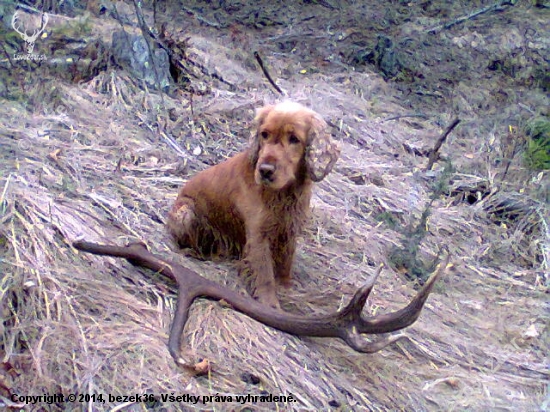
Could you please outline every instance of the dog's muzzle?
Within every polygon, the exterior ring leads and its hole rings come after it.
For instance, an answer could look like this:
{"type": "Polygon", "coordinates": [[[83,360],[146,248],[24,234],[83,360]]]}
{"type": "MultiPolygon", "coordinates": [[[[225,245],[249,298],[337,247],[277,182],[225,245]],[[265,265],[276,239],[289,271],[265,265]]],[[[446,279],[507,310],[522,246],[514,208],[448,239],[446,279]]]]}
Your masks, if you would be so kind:
{"type": "Polygon", "coordinates": [[[261,177],[264,181],[272,182],[274,178],[274,173],[276,169],[275,165],[273,165],[268,163],[264,163],[259,165],[258,170],[261,177]]]}

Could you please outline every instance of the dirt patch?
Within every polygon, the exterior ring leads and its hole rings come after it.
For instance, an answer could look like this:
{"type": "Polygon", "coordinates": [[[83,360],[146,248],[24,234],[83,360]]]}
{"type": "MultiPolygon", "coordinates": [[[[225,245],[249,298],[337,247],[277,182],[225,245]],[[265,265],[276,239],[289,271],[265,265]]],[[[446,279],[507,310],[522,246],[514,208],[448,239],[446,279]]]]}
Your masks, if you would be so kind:
{"type": "MultiPolygon", "coordinates": [[[[281,5],[261,1],[253,7],[244,2],[189,2],[156,12],[194,64],[178,78],[178,85],[164,95],[141,86],[137,80],[109,61],[111,31],[137,23],[132,4],[91,3],[90,12],[56,10],[49,22],[49,36],[37,40],[35,50],[48,56],[42,64],[10,58],[24,46],[7,21],[2,21],[6,58],[1,61],[0,154],[0,308],[2,315],[0,402],[10,407],[10,394],[70,393],[125,395],[137,393],[191,395],[292,395],[296,402],[177,402],[147,403],[147,409],[210,410],[464,410],[536,410],[548,408],[548,286],[550,231],[548,170],[530,171],[521,155],[523,125],[534,116],[548,116],[548,97],[544,81],[548,68],[548,9],[522,2],[431,33],[431,29],[472,11],[470,2],[437,2],[370,4],[321,1],[281,5]],[[213,372],[201,377],[175,366],[167,350],[168,329],[175,302],[174,285],[154,274],[136,269],[124,261],[81,254],[70,246],[76,238],[121,244],[139,238],[151,249],[235,290],[246,290],[232,262],[195,261],[173,251],[162,224],[180,185],[195,173],[243,149],[248,143],[248,127],[257,106],[280,100],[258,68],[252,52],[257,50],[277,83],[290,98],[312,107],[329,121],[343,152],[333,174],[315,187],[312,222],[299,244],[293,288],[280,293],[285,310],[309,314],[332,311],[342,306],[382,261],[395,270],[384,270],[368,309],[374,314],[399,308],[415,293],[403,267],[390,259],[395,248],[410,250],[427,271],[446,247],[452,252],[454,266],[432,294],[418,322],[408,332],[410,338],[372,356],[355,353],[340,341],[295,337],[267,328],[220,304],[200,300],[193,305],[181,353],[191,361],[210,360],[213,372]],[[444,145],[434,170],[426,172],[427,154],[443,130],[456,116],[463,120],[444,145]],[[429,204],[421,239],[408,244],[429,204]],[[389,70],[387,53],[396,53],[397,71],[389,70]],[[70,66],[65,58],[69,55],[83,57],[70,66]]],[[[32,406],[30,410],[78,409],[77,403],[32,406]]],[[[123,402],[83,403],[93,410],[109,410],[123,402]]],[[[142,410],[143,404],[126,404],[126,410],[142,410]]],[[[152,10],[143,11],[152,23],[152,10]]]]}

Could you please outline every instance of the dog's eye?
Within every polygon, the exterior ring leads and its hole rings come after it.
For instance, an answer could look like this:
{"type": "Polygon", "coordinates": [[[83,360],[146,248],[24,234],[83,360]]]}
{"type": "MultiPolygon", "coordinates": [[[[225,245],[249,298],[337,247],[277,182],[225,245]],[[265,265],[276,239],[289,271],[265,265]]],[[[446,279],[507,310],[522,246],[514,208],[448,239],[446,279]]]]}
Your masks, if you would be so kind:
{"type": "Polygon", "coordinates": [[[289,141],[291,144],[295,144],[300,143],[300,141],[298,137],[294,135],[290,135],[289,140],[289,141]]]}
{"type": "Polygon", "coordinates": [[[264,131],[262,133],[261,131],[261,136],[263,139],[267,139],[269,136],[268,132],[264,131]]]}

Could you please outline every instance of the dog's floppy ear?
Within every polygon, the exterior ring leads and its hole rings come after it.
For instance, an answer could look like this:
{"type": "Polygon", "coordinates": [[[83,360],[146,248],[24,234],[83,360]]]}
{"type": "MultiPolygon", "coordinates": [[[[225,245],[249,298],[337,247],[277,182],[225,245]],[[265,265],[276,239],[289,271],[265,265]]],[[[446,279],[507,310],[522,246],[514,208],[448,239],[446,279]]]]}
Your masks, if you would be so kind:
{"type": "Polygon", "coordinates": [[[256,110],[256,116],[253,123],[251,132],[250,141],[250,147],[249,151],[250,153],[250,161],[254,166],[258,160],[260,147],[259,130],[266,118],[269,113],[273,108],[273,106],[269,105],[256,110]]]}
{"type": "Polygon", "coordinates": [[[306,159],[307,167],[310,179],[315,182],[319,182],[329,174],[337,160],[340,154],[340,150],[337,144],[332,140],[328,130],[328,125],[318,113],[312,114],[310,129],[308,136],[308,143],[306,151],[306,159]]]}

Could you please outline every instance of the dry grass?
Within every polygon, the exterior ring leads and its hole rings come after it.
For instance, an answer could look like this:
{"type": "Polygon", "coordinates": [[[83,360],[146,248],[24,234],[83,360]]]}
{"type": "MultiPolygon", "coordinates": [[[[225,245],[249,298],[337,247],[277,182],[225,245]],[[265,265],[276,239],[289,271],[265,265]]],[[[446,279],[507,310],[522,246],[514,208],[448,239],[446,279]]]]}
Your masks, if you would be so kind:
{"type": "MultiPolygon", "coordinates": [[[[163,221],[180,185],[192,174],[242,149],[247,143],[247,123],[253,118],[253,108],[275,99],[252,89],[235,93],[219,88],[212,95],[194,96],[192,117],[190,100],[141,91],[125,73],[112,70],[83,85],[73,85],[51,80],[46,91],[37,86],[29,91],[28,101],[42,103],[28,106],[6,99],[1,104],[0,157],[0,308],[2,315],[0,390],[22,394],[71,393],[126,395],[137,393],[210,395],[223,394],[293,394],[299,401],[293,404],[229,403],[148,405],[152,410],[189,410],[538,410],[548,404],[548,309],[547,296],[550,240],[548,206],[517,192],[500,191],[483,172],[456,173],[447,193],[434,201],[418,257],[427,264],[435,259],[444,244],[453,253],[454,267],[435,289],[409,339],[375,355],[356,354],[340,341],[294,337],[266,327],[218,303],[199,301],[193,305],[181,352],[192,361],[208,359],[214,366],[207,376],[197,376],[174,365],[166,347],[168,329],[175,303],[174,286],[155,274],[134,268],[125,261],[80,254],[70,246],[75,238],[122,244],[133,238],[145,241],[154,251],[183,264],[209,278],[245,293],[244,283],[230,262],[201,262],[173,252],[164,230],[163,221]],[[471,206],[459,194],[483,186],[489,193],[471,206]]],[[[313,219],[299,246],[294,287],[280,292],[283,308],[300,313],[329,312],[341,306],[395,246],[402,246],[404,227],[417,221],[432,195],[431,185],[441,176],[441,169],[430,174],[420,171],[426,159],[409,155],[403,147],[403,141],[429,147],[431,124],[415,119],[414,128],[405,121],[384,123],[364,109],[385,107],[380,116],[399,110],[399,104],[382,93],[388,86],[371,75],[356,73],[352,81],[338,82],[329,74],[311,74],[281,82],[294,98],[315,108],[339,128],[337,135],[342,144],[342,157],[333,173],[315,189],[313,219]],[[358,86],[381,97],[376,104],[357,91],[358,86]]],[[[413,287],[401,276],[386,269],[377,285],[369,310],[376,313],[401,307],[413,295],[413,287]]],[[[120,403],[45,405],[46,410],[109,410],[120,403]]],[[[248,67],[235,60],[235,82],[248,67]]],[[[466,163],[463,150],[447,153],[466,163]]],[[[470,147],[468,142],[459,136],[455,140],[457,147],[470,147]]],[[[128,404],[124,410],[146,410],[144,405],[128,404]]]]}

